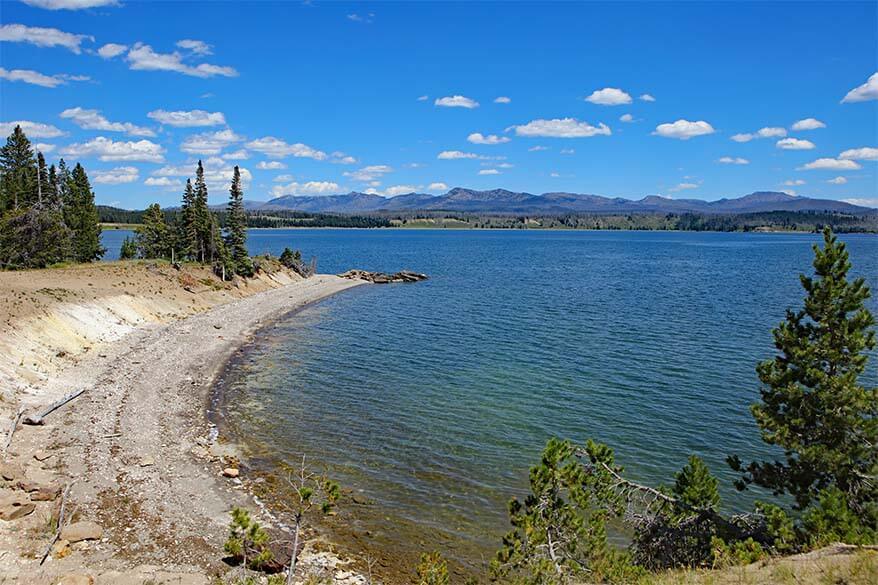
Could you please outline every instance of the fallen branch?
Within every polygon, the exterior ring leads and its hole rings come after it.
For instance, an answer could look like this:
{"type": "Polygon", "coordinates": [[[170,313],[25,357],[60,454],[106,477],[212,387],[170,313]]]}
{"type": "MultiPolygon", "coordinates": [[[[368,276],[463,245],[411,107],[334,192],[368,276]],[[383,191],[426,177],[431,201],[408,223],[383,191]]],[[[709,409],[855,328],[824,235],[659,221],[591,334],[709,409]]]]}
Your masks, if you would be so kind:
{"type": "Polygon", "coordinates": [[[19,422],[23,415],[25,411],[24,407],[20,407],[17,413],[13,418],[12,424],[7,436],[7,439],[2,451],[3,458],[5,458],[8,450],[11,445],[13,438],[13,436],[17,428],[19,422]]]}
{"type": "Polygon", "coordinates": [[[59,400],[55,402],[36,414],[25,417],[24,422],[25,424],[34,425],[40,425],[44,424],[43,419],[48,415],[57,409],[63,406],[83,393],[86,390],[83,388],[66,395],[59,400]]]}
{"type": "Polygon", "coordinates": [[[51,540],[45,550],[42,556],[39,564],[42,565],[48,557],[52,548],[59,538],[64,526],[65,506],[67,497],[71,488],[75,482],[75,481],[67,485],[62,495],[58,521],[56,530],[51,540]]]}

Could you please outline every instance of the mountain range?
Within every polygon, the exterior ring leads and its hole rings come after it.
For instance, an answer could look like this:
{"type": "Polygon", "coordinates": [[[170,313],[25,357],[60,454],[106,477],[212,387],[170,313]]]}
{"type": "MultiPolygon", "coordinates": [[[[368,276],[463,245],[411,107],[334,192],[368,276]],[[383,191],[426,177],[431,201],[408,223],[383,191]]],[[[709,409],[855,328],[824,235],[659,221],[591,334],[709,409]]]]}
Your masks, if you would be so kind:
{"type": "Polygon", "coordinates": [[[411,193],[390,198],[359,192],[326,196],[284,196],[265,202],[248,202],[247,207],[252,210],[289,210],[351,214],[364,213],[430,211],[512,214],[539,214],[550,215],[574,213],[684,213],[726,214],[777,211],[827,211],[857,214],[878,213],[875,209],[855,205],[840,201],[795,196],[780,192],[756,192],[737,198],[725,198],[714,201],[691,199],[674,199],[652,195],[639,200],[562,192],[551,192],[540,195],[497,189],[481,191],[457,187],[442,195],[411,193]]]}

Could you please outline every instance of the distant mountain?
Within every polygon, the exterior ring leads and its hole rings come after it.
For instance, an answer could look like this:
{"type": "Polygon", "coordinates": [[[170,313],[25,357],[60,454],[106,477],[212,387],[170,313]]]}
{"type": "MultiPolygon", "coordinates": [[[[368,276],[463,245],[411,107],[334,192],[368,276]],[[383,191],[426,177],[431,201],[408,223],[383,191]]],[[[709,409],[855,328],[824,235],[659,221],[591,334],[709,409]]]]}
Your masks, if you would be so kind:
{"type": "Polygon", "coordinates": [[[415,192],[390,198],[358,192],[328,196],[284,196],[260,205],[248,206],[248,209],[268,210],[294,210],[310,212],[353,213],[416,211],[437,211],[512,214],[544,214],[549,215],[571,213],[684,213],[689,212],[715,214],[750,213],[772,211],[828,211],[860,214],[865,213],[878,213],[876,210],[839,201],[793,196],[780,192],[757,192],[737,198],[726,198],[711,202],[694,199],[674,199],[652,195],[639,200],[603,197],[598,195],[554,192],[537,195],[500,189],[481,191],[457,187],[442,195],[437,196],[415,192]]]}

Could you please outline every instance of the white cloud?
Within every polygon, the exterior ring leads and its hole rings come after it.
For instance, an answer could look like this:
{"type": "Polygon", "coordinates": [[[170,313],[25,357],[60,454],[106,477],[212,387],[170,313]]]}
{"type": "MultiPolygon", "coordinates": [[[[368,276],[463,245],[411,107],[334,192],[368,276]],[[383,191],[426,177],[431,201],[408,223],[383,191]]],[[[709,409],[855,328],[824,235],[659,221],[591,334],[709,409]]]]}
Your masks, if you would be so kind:
{"type": "Polygon", "coordinates": [[[549,150],[549,148],[544,146],[538,145],[536,146],[531,147],[527,150],[530,152],[534,152],[545,151],[549,150]]]}
{"type": "Polygon", "coordinates": [[[157,121],[162,124],[177,127],[199,127],[221,125],[226,124],[225,115],[221,112],[209,112],[199,109],[187,111],[167,111],[160,109],[152,111],[147,114],[148,117],[157,121]]]}
{"type": "Polygon", "coordinates": [[[128,46],[114,43],[107,43],[99,48],[97,52],[100,57],[106,59],[112,59],[124,53],[128,50],[128,46]]]}
{"type": "Polygon", "coordinates": [[[188,39],[184,39],[177,42],[176,46],[185,50],[187,50],[194,54],[204,56],[212,54],[211,46],[204,42],[204,41],[188,39]]]}
{"type": "Polygon", "coordinates": [[[293,182],[288,184],[274,186],[271,191],[274,197],[279,197],[287,195],[293,195],[297,196],[306,195],[328,195],[338,193],[340,187],[337,183],[328,181],[311,181],[303,183],[293,182]]]}
{"type": "Polygon", "coordinates": [[[561,176],[560,173],[556,172],[551,172],[550,175],[550,177],[554,178],[558,178],[561,176]]]}
{"type": "Polygon", "coordinates": [[[630,123],[634,122],[634,118],[632,114],[628,113],[627,113],[620,116],[619,120],[626,123],[630,123]]]}
{"type": "Polygon", "coordinates": [[[237,135],[233,130],[228,128],[223,130],[192,135],[186,138],[180,145],[180,150],[187,153],[193,154],[216,155],[220,153],[226,147],[244,140],[242,136],[237,135]]]}
{"type": "Polygon", "coordinates": [[[795,122],[791,127],[792,130],[797,131],[815,130],[816,129],[825,128],[826,124],[814,118],[806,118],[795,122]]]}
{"type": "Polygon", "coordinates": [[[851,160],[847,160],[828,158],[821,158],[806,164],[797,170],[837,170],[841,171],[846,170],[857,170],[861,168],[859,164],[851,160]]]}
{"type": "Polygon", "coordinates": [[[742,133],[736,134],[731,137],[732,140],[738,142],[748,142],[754,139],[765,138],[778,138],[786,136],[787,132],[785,128],[777,127],[764,127],[753,133],[742,133]]]}
{"type": "Polygon", "coordinates": [[[245,146],[249,149],[256,151],[272,158],[284,158],[290,156],[298,158],[311,158],[317,160],[324,160],[328,157],[326,153],[301,143],[289,144],[282,140],[272,136],[268,136],[248,142],[245,146]]]}
{"type": "Polygon", "coordinates": [[[869,207],[878,208],[878,198],[852,198],[848,199],[843,199],[844,202],[851,204],[865,207],[869,207]]]}
{"type": "Polygon", "coordinates": [[[177,52],[171,53],[156,53],[149,44],[138,43],[126,54],[130,69],[136,70],[174,71],[186,75],[204,78],[219,75],[229,77],[236,77],[238,73],[235,68],[204,63],[193,66],[183,63],[181,54],[177,52]]]}
{"type": "Polygon", "coordinates": [[[590,137],[598,135],[611,135],[612,133],[609,127],[602,123],[595,127],[586,122],[581,122],[574,118],[564,118],[562,119],[536,119],[526,124],[511,127],[518,136],[537,137],[573,138],[590,137]]]}
{"type": "Polygon", "coordinates": [[[840,185],[846,184],[848,182],[847,178],[846,178],[842,176],[838,176],[834,178],[826,181],[826,182],[831,184],[840,185]]]}
{"type": "Polygon", "coordinates": [[[21,0],[26,4],[32,6],[49,10],[79,10],[107,6],[112,6],[118,4],[117,0],[21,0]]]}
{"type": "Polygon", "coordinates": [[[437,159],[444,160],[471,159],[475,159],[479,158],[479,155],[472,153],[468,153],[455,150],[450,151],[442,151],[437,155],[437,159]]]}
{"type": "Polygon", "coordinates": [[[151,137],[155,136],[155,132],[151,129],[135,125],[128,122],[110,122],[107,118],[100,114],[99,110],[76,107],[64,110],[60,113],[60,117],[64,119],[69,119],[81,128],[91,130],[95,130],[115,132],[124,132],[130,135],[137,136],[146,136],[151,137]]]}
{"type": "Polygon", "coordinates": [[[724,164],[745,165],[749,164],[749,160],[744,158],[738,157],[722,156],[717,162],[724,164]]]}
{"type": "Polygon", "coordinates": [[[360,182],[370,182],[383,177],[383,175],[393,171],[392,167],[385,165],[370,165],[355,171],[345,172],[343,174],[344,176],[360,182]]]}
{"type": "Polygon", "coordinates": [[[653,134],[669,138],[673,138],[683,140],[688,140],[693,137],[712,134],[716,131],[707,121],[697,121],[693,122],[684,119],[680,119],[672,123],[666,123],[658,125],[653,134]]]}
{"type": "Polygon", "coordinates": [[[333,151],[330,156],[330,162],[336,164],[345,164],[343,165],[355,164],[359,162],[355,157],[347,155],[346,153],[339,151],[333,151]]]}
{"type": "Polygon", "coordinates": [[[496,135],[489,135],[485,136],[480,133],[473,133],[468,136],[467,140],[472,143],[483,145],[495,145],[509,142],[511,139],[507,137],[503,137],[496,135]]]}
{"type": "Polygon", "coordinates": [[[648,102],[655,102],[656,100],[652,95],[648,94],[643,94],[639,96],[640,100],[648,102]]]}
{"type": "Polygon", "coordinates": [[[393,185],[395,186],[390,186],[384,190],[383,194],[389,197],[393,197],[397,196],[416,192],[419,188],[418,186],[410,185],[393,185]]]}
{"type": "Polygon", "coordinates": [[[811,141],[794,138],[785,138],[780,140],[776,144],[777,148],[788,150],[810,150],[815,148],[815,145],[811,141]]]}
{"type": "Polygon", "coordinates": [[[94,41],[94,36],[69,33],[53,28],[30,27],[19,24],[7,24],[0,26],[0,41],[29,43],[41,47],[63,47],[77,54],[81,53],[81,45],[84,40],[94,41]]]}
{"type": "Polygon", "coordinates": [[[46,154],[50,153],[55,150],[56,146],[55,144],[43,143],[34,143],[34,149],[39,152],[46,154]]]}
{"type": "Polygon", "coordinates": [[[221,155],[224,160],[246,160],[250,158],[249,153],[244,149],[240,149],[238,150],[221,155]]]}
{"type": "Polygon", "coordinates": [[[482,169],[478,171],[478,175],[498,175],[502,173],[497,169],[490,168],[488,169],[482,169]]]}
{"type": "Polygon", "coordinates": [[[130,166],[125,166],[103,171],[92,171],[91,178],[94,183],[105,184],[118,184],[131,183],[137,181],[139,177],[139,171],[136,167],[130,166]]]}
{"type": "Polygon", "coordinates": [[[796,196],[797,194],[796,190],[788,189],[786,190],[782,190],[781,192],[788,195],[792,196],[796,196]]]}
{"type": "Polygon", "coordinates": [[[609,105],[607,106],[623,105],[632,103],[632,99],[630,95],[621,89],[608,87],[603,89],[597,90],[585,98],[585,101],[600,105],[609,105]]]}
{"type": "MultiPolygon", "coordinates": [[[[514,168],[513,164],[507,162],[503,162],[496,165],[497,168],[501,168],[506,169],[514,168]]],[[[490,164],[488,163],[481,163],[484,164],[490,164]]]]}
{"type": "Polygon", "coordinates": [[[361,15],[354,13],[346,16],[348,20],[355,22],[360,22],[370,24],[373,22],[374,17],[374,13],[369,13],[366,15],[361,15]]]}
{"type": "Polygon", "coordinates": [[[674,187],[667,190],[670,192],[677,192],[685,190],[696,189],[699,185],[695,183],[688,182],[680,183],[674,187]]]}
{"type": "Polygon", "coordinates": [[[849,91],[842,100],[842,103],[850,103],[874,100],[878,100],[878,71],[868,78],[868,80],[863,84],[849,91]]]}
{"type": "Polygon", "coordinates": [[[63,131],[52,125],[23,120],[8,122],[0,122],[0,138],[4,138],[12,133],[16,126],[20,126],[23,132],[30,138],[54,138],[66,135],[63,131]]]}
{"type": "Polygon", "coordinates": [[[290,182],[294,180],[294,175],[290,174],[282,174],[273,178],[274,183],[275,182],[290,182]]]}
{"type": "Polygon", "coordinates": [[[501,104],[507,104],[511,103],[512,99],[506,96],[500,96],[494,99],[494,103],[501,104]]]}
{"type": "Polygon", "coordinates": [[[575,154],[575,149],[571,149],[567,148],[569,149],[561,149],[560,152],[561,155],[571,155],[575,154]]]}
{"type": "Polygon", "coordinates": [[[146,186],[161,187],[169,191],[176,191],[183,188],[183,181],[179,179],[171,179],[167,177],[149,177],[143,182],[146,186]]]}
{"type": "Polygon", "coordinates": [[[164,149],[159,145],[148,140],[142,140],[135,142],[114,141],[103,136],[99,136],[87,142],[68,145],[60,151],[62,155],[74,157],[96,157],[103,161],[134,161],[159,163],[164,161],[164,149]]]}
{"type": "Polygon", "coordinates": [[[798,179],[794,180],[788,180],[784,181],[783,185],[788,186],[798,186],[806,184],[806,181],[805,181],[801,179],[798,179]]]}
{"type": "Polygon", "coordinates": [[[58,75],[52,76],[45,75],[37,71],[16,69],[12,70],[7,70],[0,67],[0,78],[13,82],[22,82],[43,87],[54,88],[60,85],[66,84],[68,79],[73,80],[87,80],[87,77],[58,75]]]}
{"type": "MultiPolygon", "coordinates": [[[[205,180],[210,191],[226,193],[232,180],[234,166],[218,157],[208,157],[203,163],[205,180]]],[[[162,167],[151,173],[155,177],[163,178],[172,177],[191,177],[195,176],[196,166],[193,162],[187,164],[174,166],[170,165],[162,167]]],[[[252,175],[248,169],[241,167],[239,169],[242,182],[246,189],[252,180],[252,175]]]]}
{"type": "Polygon", "coordinates": [[[261,170],[275,170],[286,169],[287,165],[279,161],[272,161],[268,162],[264,161],[260,161],[255,167],[261,170]]]}
{"type": "Polygon", "coordinates": [[[434,102],[435,106],[446,107],[461,107],[469,109],[477,108],[480,104],[476,101],[467,97],[459,95],[457,95],[438,98],[434,102]]]}
{"type": "Polygon", "coordinates": [[[429,98],[429,96],[427,95],[422,95],[417,98],[417,101],[427,101],[429,98]]]}
{"type": "Polygon", "coordinates": [[[443,182],[434,182],[429,184],[427,188],[428,191],[448,191],[448,185],[443,182]]]}
{"type": "Polygon", "coordinates": [[[857,160],[867,160],[871,161],[878,160],[878,148],[868,147],[863,147],[861,148],[851,149],[843,151],[839,156],[840,159],[857,160]]]}

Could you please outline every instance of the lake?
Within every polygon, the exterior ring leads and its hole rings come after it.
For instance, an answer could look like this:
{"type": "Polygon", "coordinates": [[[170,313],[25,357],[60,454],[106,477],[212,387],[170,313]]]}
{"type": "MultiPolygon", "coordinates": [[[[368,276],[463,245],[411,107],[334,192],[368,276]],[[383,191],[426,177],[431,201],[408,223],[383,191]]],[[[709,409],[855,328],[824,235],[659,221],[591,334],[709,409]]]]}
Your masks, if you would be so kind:
{"type": "MultiPolygon", "coordinates": [[[[590,437],[613,446],[631,478],[654,484],[669,483],[691,452],[703,457],[720,480],[726,510],[749,506],[756,494],[735,492],[725,458],[733,452],[745,459],[773,454],[760,440],[747,406],[759,397],[755,363],[774,354],[770,329],[784,317],[784,309],[802,304],[799,272],[810,272],[816,235],[664,232],[368,230],[251,230],[249,244],[252,253],[278,253],[287,245],[317,257],[320,272],[339,272],[353,267],[389,271],[409,269],[430,274],[430,280],[419,284],[361,287],[314,305],[265,329],[230,363],[222,385],[232,431],[247,438],[260,462],[300,461],[302,453],[372,504],[341,511],[352,542],[413,555],[436,547],[463,565],[476,566],[489,557],[507,526],[505,502],[527,488],[527,471],[551,435],[583,442],[590,437]]],[[[878,288],[878,238],[870,235],[846,236],[856,272],[878,288]]],[[[866,379],[878,384],[874,358],[866,379]]]]}

